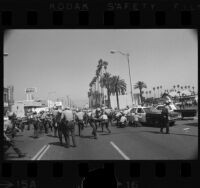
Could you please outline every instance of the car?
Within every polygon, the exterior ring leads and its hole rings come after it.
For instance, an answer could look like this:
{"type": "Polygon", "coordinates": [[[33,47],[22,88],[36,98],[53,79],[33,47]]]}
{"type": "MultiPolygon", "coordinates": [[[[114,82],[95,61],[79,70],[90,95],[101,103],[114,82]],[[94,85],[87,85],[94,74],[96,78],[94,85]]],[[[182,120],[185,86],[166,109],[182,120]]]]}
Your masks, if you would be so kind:
{"type": "Polygon", "coordinates": [[[135,107],[131,108],[127,114],[127,119],[129,120],[133,118],[131,117],[136,115],[140,117],[139,120],[141,123],[146,123],[146,113],[150,111],[150,107],[149,107],[137,106],[139,107],[135,107]]]}
{"type": "MultiPolygon", "coordinates": [[[[176,109],[174,105],[170,105],[168,106],[169,108],[169,118],[170,122],[172,120],[180,120],[182,118],[181,113],[177,112],[175,112],[176,109]]],[[[164,105],[159,105],[154,108],[157,110],[162,111],[164,107],[164,105]]]]}

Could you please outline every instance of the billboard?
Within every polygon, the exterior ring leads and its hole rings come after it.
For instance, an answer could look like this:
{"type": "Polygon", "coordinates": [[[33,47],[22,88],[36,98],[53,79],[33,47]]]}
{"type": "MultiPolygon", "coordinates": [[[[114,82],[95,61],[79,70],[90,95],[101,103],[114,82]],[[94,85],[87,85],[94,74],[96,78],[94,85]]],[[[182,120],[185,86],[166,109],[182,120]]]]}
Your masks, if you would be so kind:
{"type": "Polygon", "coordinates": [[[37,92],[37,89],[33,87],[34,88],[27,88],[25,89],[25,93],[32,93],[37,92]]]}

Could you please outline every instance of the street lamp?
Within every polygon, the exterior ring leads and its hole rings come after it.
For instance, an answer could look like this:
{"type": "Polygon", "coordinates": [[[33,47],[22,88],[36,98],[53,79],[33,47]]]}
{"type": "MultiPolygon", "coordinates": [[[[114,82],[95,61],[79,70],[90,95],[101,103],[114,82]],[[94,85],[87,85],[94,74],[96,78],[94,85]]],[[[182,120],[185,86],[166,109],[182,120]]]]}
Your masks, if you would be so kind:
{"type": "Polygon", "coordinates": [[[130,57],[129,53],[124,53],[120,51],[113,51],[113,50],[109,52],[112,54],[119,53],[124,56],[126,56],[128,64],[129,74],[130,84],[131,94],[132,106],[133,104],[133,98],[132,85],[131,77],[130,70],[129,55],[130,57]]]}

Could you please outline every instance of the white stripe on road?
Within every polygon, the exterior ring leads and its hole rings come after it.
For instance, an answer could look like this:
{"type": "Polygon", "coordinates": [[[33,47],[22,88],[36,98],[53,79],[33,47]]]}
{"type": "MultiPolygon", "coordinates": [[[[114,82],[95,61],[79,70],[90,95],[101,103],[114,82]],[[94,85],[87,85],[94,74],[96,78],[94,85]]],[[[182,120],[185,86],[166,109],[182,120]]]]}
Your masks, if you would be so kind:
{"type": "Polygon", "coordinates": [[[191,129],[189,128],[184,128],[183,130],[185,131],[191,129]]]}
{"type": "Polygon", "coordinates": [[[125,160],[130,160],[130,158],[123,153],[119,148],[120,147],[116,146],[111,140],[110,144],[122,155],[125,160]]]}
{"type": "Polygon", "coordinates": [[[41,153],[47,146],[48,145],[44,145],[38,152],[31,160],[35,160],[41,153]]]}
{"type": "Polygon", "coordinates": [[[46,148],[37,159],[38,160],[40,160],[49,148],[50,146],[49,144],[46,148]]]}

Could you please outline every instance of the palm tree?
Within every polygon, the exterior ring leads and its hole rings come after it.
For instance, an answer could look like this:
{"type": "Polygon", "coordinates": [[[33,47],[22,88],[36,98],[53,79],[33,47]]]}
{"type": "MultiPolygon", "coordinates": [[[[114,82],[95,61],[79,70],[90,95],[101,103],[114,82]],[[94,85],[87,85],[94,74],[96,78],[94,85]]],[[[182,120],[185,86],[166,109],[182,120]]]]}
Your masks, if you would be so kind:
{"type": "Polygon", "coordinates": [[[173,86],[173,87],[175,91],[176,85],[173,86]]]}
{"type": "Polygon", "coordinates": [[[185,89],[187,89],[187,86],[185,86],[185,89]]]}
{"type": "Polygon", "coordinates": [[[194,89],[196,87],[192,86],[193,92],[193,94],[195,94],[194,89]]]}
{"type": "Polygon", "coordinates": [[[105,61],[104,60],[102,65],[104,68],[105,74],[107,71],[108,62],[105,61]]]}
{"type": "Polygon", "coordinates": [[[110,87],[111,85],[111,90],[110,90],[112,94],[116,94],[117,106],[118,110],[119,108],[119,100],[118,95],[121,94],[125,94],[126,89],[126,85],[125,81],[118,76],[112,76],[111,78],[110,87]]]}
{"type": "Polygon", "coordinates": [[[104,73],[100,81],[101,87],[105,87],[107,90],[108,104],[109,109],[111,106],[110,102],[111,88],[111,74],[109,73],[104,73]]]}
{"type": "Polygon", "coordinates": [[[161,97],[162,95],[162,86],[160,86],[161,92],[161,97]]]}
{"type": "Polygon", "coordinates": [[[153,87],[154,95],[154,99],[155,97],[155,87],[153,87]]]}
{"type": "Polygon", "coordinates": [[[181,90],[183,90],[183,86],[181,86],[181,90]]]}
{"type": "Polygon", "coordinates": [[[149,93],[151,97],[151,90],[149,90],[149,93]]]}
{"type": "Polygon", "coordinates": [[[179,89],[180,85],[178,83],[177,87],[179,91],[179,89]]]}
{"type": "Polygon", "coordinates": [[[157,86],[158,94],[158,99],[159,97],[159,86],[157,86]]]}
{"type": "MultiPolygon", "coordinates": [[[[101,79],[103,76],[103,71],[102,71],[104,67],[104,73],[108,72],[107,71],[108,62],[104,61],[102,62],[101,75],[101,79]]],[[[105,103],[104,96],[104,87],[100,87],[102,88],[102,94],[103,100],[105,103]]]]}
{"type": "Polygon", "coordinates": [[[148,98],[148,91],[146,91],[146,98],[148,98]]]}
{"type": "Polygon", "coordinates": [[[139,81],[134,85],[134,89],[139,89],[140,95],[141,103],[143,103],[142,90],[143,88],[147,88],[147,86],[144,82],[140,81],[139,81]]]}

